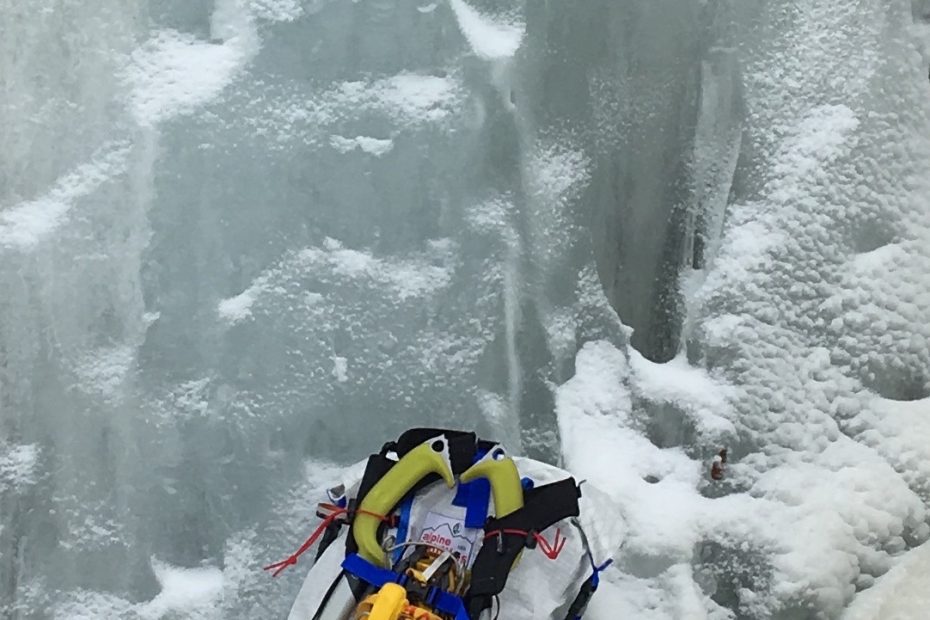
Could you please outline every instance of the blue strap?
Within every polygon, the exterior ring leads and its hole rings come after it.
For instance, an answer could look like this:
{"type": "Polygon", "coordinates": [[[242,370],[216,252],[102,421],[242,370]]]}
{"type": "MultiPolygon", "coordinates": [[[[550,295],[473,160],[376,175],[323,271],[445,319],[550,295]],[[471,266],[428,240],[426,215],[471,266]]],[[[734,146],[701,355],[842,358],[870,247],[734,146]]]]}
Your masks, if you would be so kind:
{"type": "Polygon", "coordinates": [[[488,518],[489,504],[491,493],[491,487],[489,481],[483,478],[479,478],[467,484],[469,488],[465,519],[464,523],[465,527],[474,529],[483,528],[488,518]]]}
{"type": "MultiPolygon", "coordinates": [[[[350,554],[342,561],[342,568],[347,572],[377,588],[381,587],[388,583],[398,583],[402,585],[407,581],[406,576],[387,569],[376,566],[367,561],[356,554],[350,554]]],[[[453,615],[455,620],[470,620],[463,601],[460,597],[454,595],[431,586],[428,591],[426,602],[441,612],[453,615]]]]}
{"type": "MultiPolygon", "coordinates": [[[[483,528],[487,520],[491,493],[491,489],[489,481],[483,478],[479,478],[467,483],[459,483],[455,497],[452,502],[453,505],[466,508],[464,524],[466,528],[477,529],[483,528]]],[[[474,456],[473,463],[481,459],[488,451],[480,449],[474,456]]]]}
{"type": "MultiPolygon", "coordinates": [[[[592,574],[586,583],[590,583],[590,590],[587,595],[587,599],[583,604],[583,609],[587,608],[591,598],[598,588],[600,579],[600,573],[610,566],[613,562],[613,559],[609,559],[600,565],[596,565],[592,554],[588,548],[586,554],[592,568],[592,574]]],[[[572,620],[582,620],[582,615],[580,614],[573,617],[572,620]]],[[[579,598],[584,591],[584,585],[579,595],[579,598]]]]}
{"type": "Polygon", "coordinates": [[[594,590],[596,590],[599,584],[600,574],[613,563],[613,559],[609,559],[599,566],[596,566],[593,561],[591,557],[591,561],[593,573],[591,579],[592,585],[594,590]]]}
{"type": "Polygon", "coordinates": [[[454,595],[434,588],[434,591],[439,593],[435,597],[435,601],[433,604],[435,608],[444,613],[453,615],[455,620],[470,620],[463,601],[460,597],[454,595]]]}
{"type": "MultiPolygon", "coordinates": [[[[413,493],[410,493],[407,498],[402,501],[399,507],[400,511],[396,539],[398,546],[402,543],[407,542],[407,538],[409,529],[411,512],[413,501],[413,493]]],[[[394,551],[392,559],[392,564],[397,564],[403,556],[406,547],[400,546],[394,551]]]]}
{"type": "Polygon", "coordinates": [[[376,566],[365,560],[357,554],[350,554],[342,561],[342,568],[349,573],[377,588],[381,587],[388,583],[400,583],[404,578],[404,576],[388,569],[376,566]]]}

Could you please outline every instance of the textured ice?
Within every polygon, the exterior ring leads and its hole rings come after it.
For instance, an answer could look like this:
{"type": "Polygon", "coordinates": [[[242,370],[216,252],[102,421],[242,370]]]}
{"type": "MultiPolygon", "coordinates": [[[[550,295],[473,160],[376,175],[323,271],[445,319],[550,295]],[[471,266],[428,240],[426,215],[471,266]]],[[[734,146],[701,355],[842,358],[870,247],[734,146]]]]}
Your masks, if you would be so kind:
{"type": "MultiPolygon", "coordinates": [[[[301,17],[303,13],[303,8],[301,0],[250,0],[248,5],[253,15],[262,19],[273,21],[281,21],[286,22],[293,21],[301,17]]],[[[309,4],[321,4],[320,0],[309,4]]]]}
{"type": "Polygon", "coordinates": [[[696,584],[690,565],[678,564],[671,567],[657,578],[642,578],[608,572],[591,603],[585,616],[599,620],[607,620],[617,617],[634,617],[645,620],[663,620],[685,618],[716,620],[728,620],[733,617],[728,611],[715,604],[696,584]]]}
{"type": "MultiPolygon", "coordinates": [[[[226,322],[235,323],[252,316],[252,307],[264,294],[277,295],[286,293],[289,281],[316,273],[329,273],[338,277],[369,282],[374,285],[382,285],[392,292],[402,301],[410,298],[423,297],[444,287],[449,283],[450,275],[448,268],[431,264],[421,259],[386,260],[374,257],[371,253],[346,248],[337,240],[327,239],[321,247],[307,248],[280,263],[257,278],[248,289],[237,295],[223,300],[218,305],[218,313],[226,322]]],[[[322,299],[315,294],[304,299],[310,307],[322,299]]]]}
{"type": "Polygon", "coordinates": [[[223,585],[223,576],[221,571],[212,567],[194,568],[181,568],[153,559],[152,564],[154,573],[161,590],[155,598],[139,607],[140,618],[156,620],[171,614],[182,614],[188,617],[196,617],[214,609],[222,593],[223,585]]]}
{"type": "Polygon", "coordinates": [[[86,591],[78,591],[71,594],[68,601],[58,606],[53,612],[55,620],[95,620],[106,617],[117,617],[129,620],[163,620],[170,618],[182,617],[192,620],[217,620],[223,616],[218,604],[223,594],[224,576],[220,570],[212,567],[188,568],[176,567],[153,558],[150,564],[161,591],[151,600],[143,603],[132,603],[119,597],[86,591]]]}
{"type": "Polygon", "coordinates": [[[512,218],[514,207],[512,203],[502,198],[494,198],[473,206],[466,213],[466,224],[476,232],[505,237],[508,244],[516,243],[515,234],[512,229],[512,218]]]}
{"type": "Polygon", "coordinates": [[[902,438],[907,433],[926,437],[918,412],[927,389],[927,323],[916,317],[929,309],[915,269],[926,269],[928,251],[910,240],[926,236],[927,210],[918,170],[927,155],[927,122],[926,78],[907,36],[885,36],[890,32],[903,32],[910,17],[902,3],[889,8],[844,7],[817,2],[785,24],[768,26],[782,35],[749,59],[746,69],[750,137],[759,155],[758,169],[764,172],[728,210],[728,221],[719,252],[696,298],[700,305],[696,344],[702,348],[704,363],[719,370],[731,386],[743,480],[751,495],[780,507],[768,517],[781,524],[770,567],[773,571],[771,594],[742,597],[741,610],[760,616],[810,605],[836,615],[855,595],[891,566],[895,555],[927,537],[926,488],[918,479],[925,452],[902,438]],[[901,145],[901,150],[889,154],[889,144],[901,145]],[[778,57],[778,75],[769,70],[778,57]]]}
{"type": "Polygon", "coordinates": [[[926,504],[930,498],[930,442],[925,441],[930,435],[930,398],[911,401],[899,401],[876,397],[867,403],[862,409],[848,424],[849,432],[853,433],[856,440],[873,448],[896,469],[909,486],[917,492],[926,504]]]}
{"type": "MultiPolygon", "coordinates": [[[[602,599],[595,604],[593,618],[608,618],[611,608],[637,609],[656,618],[716,617],[718,606],[699,590],[692,577],[691,556],[703,540],[719,536],[723,528],[730,530],[725,534],[762,545],[771,544],[775,531],[771,524],[758,519],[758,511],[764,510],[770,520],[778,517],[779,504],[742,497],[714,500],[701,496],[704,464],[693,460],[679,448],[660,448],[648,440],[634,415],[632,392],[650,387],[649,371],[639,370],[642,386],[629,370],[628,354],[605,342],[589,342],[580,349],[576,362],[576,375],[558,389],[556,405],[567,468],[610,493],[618,503],[625,530],[623,549],[617,566],[606,575],[615,586],[606,589],[602,599]]],[[[688,390],[699,398],[714,398],[703,391],[709,386],[698,370],[678,370],[690,379],[686,384],[661,389],[671,399],[688,390]]]]}
{"type": "MultiPolygon", "coordinates": [[[[889,556],[906,548],[903,537],[908,528],[925,536],[925,508],[883,458],[842,436],[835,436],[814,459],[803,453],[790,453],[779,459],[780,465],[762,474],[750,470],[764,465],[765,459],[753,459],[729,467],[727,476],[738,481],[754,480],[748,495],[711,499],[702,495],[708,463],[696,462],[679,449],[660,449],[644,437],[633,408],[633,394],[641,393],[654,402],[678,403],[685,411],[696,411],[697,422],[711,422],[707,437],[733,436],[730,422],[717,413],[734,414],[728,399],[737,393],[681,360],[662,365],[651,364],[632,350],[627,355],[609,343],[586,343],[577,356],[575,377],[559,388],[556,402],[567,468],[607,490],[619,501],[627,530],[622,558],[614,578],[626,589],[639,582],[658,599],[654,617],[729,617],[692,582],[707,580],[705,576],[692,577],[692,553],[710,542],[748,545],[771,552],[770,581],[779,600],[791,599],[800,587],[821,608],[842,609],[864,573],[879,575],[891,566],[889,556]],[[868,541],[882,536],[884,551],[872,549],[868,541]]],[[[603,595],[617,604],[633,605],[630,599],[647,595],[642,589],[603,595]]],[[[765,615],[768,602],[747,596],[742,603],[747,613],[765,615]]],[[[920,459],[919,451],[910,457],[912,463],[920,459]]]]}
{"type": "Polygon", "coordinates": [[[865,592],[859,595],[842,616],[842,620],[911,620],[923,617],[930,606],[930,543],[926,543],[910,551],[898,560],[894,567],[876,581],[875,585],[865,592]]]}
{"type": "Polygon", "coordinates": [[[771,171],[775,179],[771,193],[773,200],[786,202],[801,197],[794,191],[802,188],[798,182],[812,174],[816,174],[821,167],[843,154],[848,154],[851,145],[850,134],[860,125],[853,111],[845,105],[826,105],[815,107],[808,111],[796,126],[792,127],[780,145],[771,171]]]}
{"type": "Polygon", "coordinates": [[[568,143],[540,141],[533,149],[525,165],[525,178],[526,190],[529,197],[527,208],[530,214],[528,230],[529,242],[543,270],[547,270],[564,258],[574,240],[573,236],[565,233],[571,230],[573,216],[570,205],[581,195],[590,179],[590,162],[584,152],[568,143]]]}
{"type": "Polygon", "coordinates": [[[210,381],[208,377],[197,380],[186,381],[179,385],[172,395],[171,403],[173,416],[190,417],[203,416],[209,412],[210,381]]]}
{"type": "Polygon", "coordinates": [[[571,190],[580,191],[589,177],[588,169],[590,164],[584,152],[580,150],[568,148],[563,144],[547,144],[543,143],[538,146],[529,162],[529,176],[531,184],[530,193],[538,197],[553,200],[566,199],[568,194],[571,190]]]}
{"type": "Polygon", "coordinates": [[[625,354],[607,342],[586,343],[578,353],[575,377],[559,388],[556,403],[567,467],[579,477],[588,479],[617,498],[623,507],[624,518],[630,528],[626,544],[632,546],[659,545],[655,550],[670,549],[683,558],[690,552],[680,540],[693,538],[690,528],[682,526],[680,520],[689,518],[693,511],[687,507],[699,498],[694,488],[700,475],[700,465],[693,462],[679,449],[658,449],[638,429],[632,415],[632,401],[628,385],[629,365],[625,354]],[[644,493],[652,487],[647,477],[654,477],[662,482],[654,493],[644,493]],[[671,513],[662,507],[672,501],[677,509],[671,513]],[[639,536],[649,540],[636,541],[639,536]]]}

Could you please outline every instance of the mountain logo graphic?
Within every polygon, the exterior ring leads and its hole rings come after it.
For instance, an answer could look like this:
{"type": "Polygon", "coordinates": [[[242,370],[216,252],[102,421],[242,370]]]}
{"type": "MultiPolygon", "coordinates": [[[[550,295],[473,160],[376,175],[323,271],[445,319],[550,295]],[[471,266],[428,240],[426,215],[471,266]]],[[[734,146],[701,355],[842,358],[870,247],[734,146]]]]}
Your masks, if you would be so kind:
{"type": "Polygon", "coordinates": [[[418,535],[419,541],[426,543],[433,547],[449,551],[455,555],[458,562],[464,567],[470,566],[477,538],[477,530],[470,531],[466,529],[460,518],[451,517],[435,512],[429,512],[424,520],[423,526],[418,535]]]}

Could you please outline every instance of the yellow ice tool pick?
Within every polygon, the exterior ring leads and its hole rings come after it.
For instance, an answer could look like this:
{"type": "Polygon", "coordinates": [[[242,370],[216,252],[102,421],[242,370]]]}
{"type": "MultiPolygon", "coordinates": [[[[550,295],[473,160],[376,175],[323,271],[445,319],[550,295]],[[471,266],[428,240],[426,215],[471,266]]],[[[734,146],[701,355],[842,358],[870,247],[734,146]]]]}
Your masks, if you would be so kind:
{"type": "Polygon", "coordinates": [[[407,604],[406,596],[407,596],[406,590],[401,586],[395,583],[387,583],[380,590],[371,610],[367,616],[367,620],[398,620],[407,604]]]}
{"type": "Polygon", "coordinates": [[[362,500],[352,526],[352,533],[359,550],[359,555],[368,561],[379,566],[388,567],[387,555],[380,545],[377,535],[382,516],[386,516],[417,483],[431,472],[441,476],[449,488],[453,487],[455,482],[450,459],[448,442],[445,435],[440,435],[424,442],[404,455],[371,489],[362,500]]]}
{"type": "Polygon", "coordinates": [[[369,596],[357,607],[353,619],[357,620],[443,620],[439,616],[419,605],[410,605],[405,588],[395,583],[386,583],[377,593],[369,596]]]}
{"type": "Polygon", "coordinates": [[[506,452],[500,444],[496,444],[480,459],[462,474],[460,478],[462,482],[466,483],[478,478],[485,478],[489,480],[493,498],[496,518],[501,518],[523,507],[524,503],[523,491],[518,470],[513,460],[506,452]]]}

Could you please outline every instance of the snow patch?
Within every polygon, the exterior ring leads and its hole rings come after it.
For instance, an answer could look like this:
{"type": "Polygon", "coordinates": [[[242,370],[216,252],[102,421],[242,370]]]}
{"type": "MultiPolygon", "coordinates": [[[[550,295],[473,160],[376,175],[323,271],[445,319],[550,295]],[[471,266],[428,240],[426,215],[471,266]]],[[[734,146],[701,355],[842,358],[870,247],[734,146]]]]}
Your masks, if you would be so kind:
{"type": "Polygon", "coordinates": [[[410,73],[403,73],[371,82],[344,82],[327,97],[338,109],[369,110],[381,110],[394,117],[395,121],[408,123],[440,121],[455,112],[463,96],[461,86],[453,78],[410,73]]]}
{"type": "Polygon", "coordinates": [[[462,0],[451,0],[450,4],[456,17],[459,28],[476,55],[485,60],[494,60],[512,57],[520,46],[525,30],[524,25],[496,21],[489,17],[480,13],[462,0]]]}
{"type": "Polygon", "coordinates": [[[323,243],[323,249],[311,248],[302,251],[299,256],[307,267],[316,268],[326,266],[335,275],[351,279],[369,279],[390,287],[401,301],[424,296],[448,285],[451,280],[451,273],[448,268],[413,259],[382,260],[367,252],[344,248],[340,242],[330,238],[323,243]]]}
{"type": "Polygon", "coordinates": [[[902,244],[890,243],[870,251],[856,254],[851,261],[851,265],[857,276],[864,276],[883,277],[895,269],[898,265],[905,264],[909,258],[907,251],[902,244]]]}
{"type": "Polygon", "coordinates": [[[458,86],[452,79],[433,76],[410,74],[402,74],[374,83],[374,92],[380,92],[380,99],[387,105],[399,111],[407,117],[436,120],[448,115],[450,106],[455,103],[458,97],[458,86]]]}
{"type": "Polygon", "coordinates": [[[270,283],[277,273],[275,269],[258,276],[242,293],[222,300],[217,304],[217,311],[220,319],[231,325],[238,323],[252,317],[252,307],[270,287],[270,283]]]}
{"type": "Polygon", "coordinates": [[[551,200],[566,197],[570,190],[583,187],[590,177],[590,161],[583,151],[567,148],[559,143],[546,146],[544,145],[535,149],[529,163],[530,169],[530,192],[538,197],[545,197],[551,200]]]}
{"type": "Polygon", "coordinates": [[[135,358],[135,348],[130,346],[118,346],[114,347],[97,349],[84,356],[75,369],[75,373],[80,381],[78,388],[88,393],[98,393],[106,397],[114,397],[132,368],[135,358]]]}
{"type": "MultiPolygon", "coordinates": [[[[333,280],[348,280],[371,286],[381,293],[388,292],[402,302],[426,297],[448,286],[452,278],[452,266],[444,263],[452,250],[450,245],[441,242],[431,244],[429,251],[406,258],[377,258],[369,252],[346,248],[336,239],[326,238],[320,247],[312,247],[290,254],[258,276],[242,293],[220,301],[216,308],[220,319],[230,326],[250,318],[267,298],[276,298],[293,293],[296,286],[304,287],[305,283],[296,282],[315,275],[321,280],[320,285],[327,286],[334,284],[333,280]]],[[[311,311],[320,309],[325,296],[317,292],[304,290],[296,292],[301,307],[311,311]]]]}
{"type": "Polygon", "coordinates": [[[100,148],[91,160],[58,179],[46,195],[35,200],[19,204],[0,212],[0,246],[20,250],[29,250],[62,225],[77,201],[91,194],[103,185],[126,172],[132,145],[127,141],[113,141],[100,148]]]}
{"type": "Polygon", "coordinates": [[[359,136],[352,138],[348,138],[334,134],[330,139],[330,144],[334,149],[343,154],[358,150],[379,157],[386,154],[392,150],[394,146],[393,140],[389,139],[379,139],[366,136],[359,136]]]}
{"type": "Polygon", "coordinates": [[[34,444],[0,444],[0,492],[11,488],[16,489],[31,484],[35,482],[35,472],[39,456],[38,446],[34,444]]]}
{"type": "Polygon", "coordinates": [[[145,126],[154,125],[178,115],[189,114],[198,107],[217,97],[258,50],[257,34],[247,15],[220,16],[221,8],[214,15],[214,35],[220,32],[229,36],[223,44],[208,43],[174,30],[160,30],[132,54],[130,63],[124,72],[123,79],[131,90],[128,99],[129,106],[139,124],[145,126]],[[241,26],[235,23],[233,16],[245,23],[241,26]]]}
{"type": "Polygon", "coordinates": [[[66,600],[55,607],[52,615],[57,620],[98,620],[102,618],[130,618],[140,620],[165,620],[169,618],[183,618],[191,620],[216,620],[222,616],[218,608],[223,597],[224,577],[220,570],[212,567],[180,568],[152,558],[151,565],[161,590],[151,601],[136,604],[114,595],[84,590],[69,592],[66,600]]]}
{"type": "Polygon", "coordinates": [[[332,376],[340,383],[345,383],[348,379],[348,362],[347,358],[339,356],[331,356],[331,360],[333,363],[332,376]]]}
{"type": "Polygon", "coordinates": [[[170,614],[182,614],[187,617],[194,613],[211,609],[218,603],[222,595],[224,579],[221,571],[213,567],[189,568],[179,568],[152,558],[152,567],[161,590],[155,598],[148,602],[139,606],[138,613],[144,619],[159,620],[170,614]]]}
{"type": "Polygon", "coordinates": [[[728,417],[734,416],[733,408],[729,398],[737,396],[736,390],[722,382],[714,379],[702,368],[691,366],[685,357],[681,355],[666,363],[662,364],[652,362],[630,347],[629,356],[634,389],[646,399],[655,402],[672,403],[692,415],[698,429],[711,435],[734,434],[737,430],[728,417]]]}
{"type": "Polygon", "coordinates": [[[241,293],[232,297],[221,300],[218,304],[217,311],[221,319],[231,325],[242,321],[252,316],[251,308],[260,294],[264,291],[264,287],[261,283],[257,282],[241,293]]]}
{"type": "Polygon", "coordinates": [[[510,229],[509,213],[512,209],[512,203],[502,198],[488,200],[468,208],[465,214],[465,221],[469,228],[480,233],[500,234],[502,231],[510,229]]]}
{"type": "Polygon", "coordinates": [[[209,408],[209,390],[211,383],[210,378],[202,378],[181,383],[172,393],[172,404],[174,408],[174,413],[187,417],[196,417],[205,415],[209,408]]]}
{"type": "Polygon", "coordinates": [[[671,566],[657,577],[649,578],[636,577],[613,570],[607,572],[588,608],[586,616],[594,620],[606,620],[614,618],[635,618],[639,620],[676,620],[680,619],[709,620],[732,620],[732,614],[721,608],[702,592],[697,585],[690,564],[680,563],[671,566]]]}

